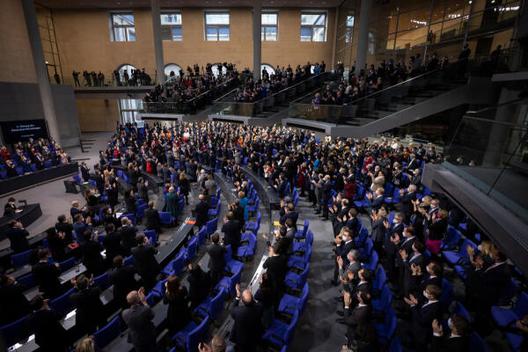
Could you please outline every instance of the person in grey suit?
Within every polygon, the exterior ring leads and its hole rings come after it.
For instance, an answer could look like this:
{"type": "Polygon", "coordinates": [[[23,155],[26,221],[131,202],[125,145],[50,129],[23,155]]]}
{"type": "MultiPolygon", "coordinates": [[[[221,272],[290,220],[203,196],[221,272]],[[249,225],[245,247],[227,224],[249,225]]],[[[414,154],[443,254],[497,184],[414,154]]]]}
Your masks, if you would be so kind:
{"type": "Polygon", "coordinates": [[[128,341],[133,344],[136,352],[152,352],[156,351],[156,334],[154,325],[152,321],[154,317],[154,313],[145,300],[145,293],[144,288],[141,288],[137,291],[131,291],[127,296],[127,301],[130,306],[131,307],[123,311],[122,317],[129,329],[128,337],[128,341]]]}

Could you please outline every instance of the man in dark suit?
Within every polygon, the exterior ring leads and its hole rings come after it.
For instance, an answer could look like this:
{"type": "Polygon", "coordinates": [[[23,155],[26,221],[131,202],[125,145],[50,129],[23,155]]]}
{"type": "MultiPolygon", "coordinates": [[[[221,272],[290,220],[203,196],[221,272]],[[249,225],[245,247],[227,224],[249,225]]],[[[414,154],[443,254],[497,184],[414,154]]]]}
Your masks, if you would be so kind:
{"type": "Polygon", "coordinates": [[[96,286],[91,286],[90,280],[86,276],[81,275],[74,282],[77,292],[73,293],[70,297],[76,309],[76,316],[75,325],[81,332],[91,334],[101,327],[105,325],[104,307],[99,297],[102,291],[96,286]]]}
{"type": "Polygon", "coordinates": [[[40,292],[42,292],[45,298],[52,298],[56,296],[61,293],[61,285],[59,279],[60,272],[60,268],[58,263],[51,264],[47,261],[50,256],[48,249],[39,249],[38,256],[39,262],[32,266],[32,273],[39,288],[40,292]]]}
{"type": "Polygon", "coordinates": [[[240,243],[241,235],[241,229],[239,221],[235,219],[234,213],[230,211],[227,214],[225,222],[221,230],[224,234],[224,243],[227,247],[227,245],[231,245],[232,252],[235,256],[240,243]]]}
{"type": "Polygon", "coordinates": [[[335,260],[334,276],[331,283],[335,286],[339,284],[338,280],[339,276],[339,263],[337,258],[340,257],[343,262],[345,267],[348,265],[348,260],[347,258],[348,252],[354,248],[354,243],[352,239],[350,230],[345,230],[341,235],[336,237],[335,240],[336,245],[335,252],[336,259],[335,260]]]}
{"type": "Polygon", "coordinates": [[[130,306],[130,308],[123,311],[122,317],[129,329],[128,336],[128,341],[133,344],[136,352],[152,352],[156,351],[156,334],[154,325],[152,321],[154,317],[154,313],[145,300],[144,288],[141,288],[137,291],[131,291],[127,296],[127,301],[130,306]]]}
{"type": "Polygon", "coordinates": [[[206,224],[209,218],[208,215],[209,207],[209,203],[208,203],[205,195],[200,193],[199,197],[199,201],[196,206],[194,210],[194,214],[196,219],[196,224],[199,228],[200,227],[206,224]]]}
{"type": "Polygon", "coordinates": [[[363,347],[366,344],[371,344],[373,341],[374,332],[371,317],[370,296],[364,292],[357,292],[356,297],[359,304],[354,308],[352,308],[352,295],[348,292],[344,292],[344,301],[345,307],[343,319],[338,319],[338,322],[348,325],[347,334],[348,346],[357,345],[361,344],[363,347]]]}
{"type": "Polygon", "coordinates": [[[469,350],[469,339],[468,335],[469,329],[469,324],[467,320],[461,316],[457,315],[452,315],[448,320],[448,324],[450,331],[450,336],[444,336],[442,325],[435,319],[432,324],[433,334],[431,348],[431,352],[464,352],[469,350]]]}
{"type": "Polygon", "coordinates": [[[241,294],[239,285],[237,284],[236,289],[237,293],[236,298],[236,302],[237,306],[231,311],[231,316],[234,320],[234,324],[231,331],[230,340],[235,343],[235,352],[252,352],[256,351],[262,335],[262,327],[261,322],[263,311],[261,305],[254,300],[251,291],[247,289],[242,292],[241,294]],[[238,305],[240,300],[243,302],[242,306],[238,305]]]}
{"type": "Polygon", "coordinates": [[[21,222],[15,220],[11,220],[8,225],[10,225],[8,229],[5,233],[6,237],[9,239],[11,248],[15,253],[19,253],[25,251],[29,249],[29,243],[27,238],[29,235],[29,231],[25,230],[21,222]]]}
{"type": "Polygon", "coordinates": [[[486,291],[483,295],[488,306],[495,305],[504,305],[512,297],[506,297],[505,292],[511,280],[511,271],[507,262],[507,258],[500,250],[492,253],[494,263],[486,269],[483,274],[484,287],[486,287],[486,291]]]}
{"type": "Polygon", "coordinates": [[[82,255],[82,261],[86,268],[88,272],[96,276],[101,274],[105,270],[103,258],[101,254],[103,248],[99,242],[95,240],[91,230],[86,230],[83,236],[85,240],[84,241],[80,248],[82,255]]]}
{"type": "Polygon", "coordinates": [[[106,251],[106,261],[109,267],[113,262],[114,257],[120,255],[124,255],[125,251],[121,244],[121,235],[115,231],[115,227],[113,223],[106,224],[105,230],[106,234],[103,240],[103,245],[106,251]]]}
{"type": "Polygon", "coordinates": [[[31,303],[34,313],[30,316],[29,323],[31,330],[35,335],[35,342],[40,348],[39,350],[43,352],[65,352],[69,344],[66,331],[60,322],[61,316],[50,308],[48,304],[48,300],[39,295],[33,299],[31,303]]]}
{"type": "Polygon", "coordinates": [[[67,221],[66,216],[64,215],[59,215],[57,219],[57,223],[55,224],[55,228],[57,232],[57,233],[61,234],[62,233],[64,237],[63,240],[65,243],[69,243],[72,241],[72,237],[73,227],[71,223],[67,221]]]}
{"type": "Polygon", "coordinates": [[[282,214],[280,214],[281,216],[279,221],[281,225],[285,225],[287,219],[292,219],[293,223],[293,224],[296,228],[299,214],[295,211],[295,208],[293,203],[289,202],[281,211],[282,214]]]}
{"type": "Polygon", "coordinates": [[[142,234],[137,236],[137,240],[138,246],[132,249],[132,254],[134,258],[134,264],[137,271],[141,276],[143,280],[145,287],[148,289],[152,288],[156,283],[157,277],[160,271],[160,266],[155,257],[157,250],[148,243],[148,238],[142,234]]]}
{"type": "Polygon", "coordinates": [[[10,217],[15,215],[17,209],[16,205],[15,201],[16,202],[15,198],[11,197],[10,197],[5,205],[4,209],[4,213],[3,216],[6,217],[10,217]]]}
{"type": "Polygon", "coordinates": [[[441,305],[439,301],[441,290],[439,287],[432,285],[428,285],[424,291],[425,303],[419,303],[418,299],[412,295],[408,298],[404,298],[404,300],[411,308],[411,322],[408,330],[414,342],[416,349],[421,351],[427,349],[427,344],[430,338],[432,331],[432,321],[441,317],[441,305]]]}
{"type": "Polygon", "coordinates": [[[124,217],[120,219],[122,225],[119,231],[121,238],[121,244],[125,251],[126,256],[131,253],[131,249],[137,245],[136,239],[137,229],[128,218],[124,217]]]}
{"type": "Polygon", "coordinates": [[[214,233],[211,238],[212,242],[207,251],[209,255],[209,262],[208,266],[211,279],[211,283],[214,287],[223,275],[225,266],[225,257],[226,249],[220,243],[220,237],[218,233],[214,233]]]}
{"type": "Polygon", "coordinates": [[[127,294],[132,291],[136,289],[138,285],[135,277],[136,271],[133,265],[129,265],[123,266],[123,257],[119,255],[115,257],[114,256],[113,261],[114,268],[109,274],[109,280],[113,287],[113,295],[114,299],[118,304],[123,309],[128,306],[126,299],[127,294]]]}
{"type": "Polygon", "coordinates": [[[0,325],[4,325],[12,322],[24,316],[30,312],[30,306],[28,301],[23,292],[29,287],[24,287],[16,282],[15,278],[1,273],[0,278],[0,325]]]}
{"type": "MultiPolygon", "coordinates": [[[[407,192],[400,196],[400,212],[402,212],[405,216],[405,217],[409,219],[412,214],[414,210],[413,203],[413,201],[416,201],[417,197],[416,192],[417,188],[416,185],[409,185],[408,189],[407,187],[407,192]]],[[[404,190],[400,190],[401,193],[404,190]]]]}
{"type": "Polygon", "coordinates": [[[272,284],[272,288],[274,293],[275,303],[279,301],[282,295],[284,288],[284,281],[286,274],[287,270],[287,262],[288,258],[284,255],[280,255],[278,245],[276,244],[269,247],[269,256],[264,263],[263,267],[266,271],[269,279],[272,284]]]}
{"type": "Polygon", "coordinates": [[[147,229],[151,229],[155,230],[157,234],[161,233],[161,222],[160,215],[157,209],[154,208],[154,203],[155,202],[151,201],[148,203],[148,207],[145,213],[145,219],[146,223],[145,226],[147,229]]]}

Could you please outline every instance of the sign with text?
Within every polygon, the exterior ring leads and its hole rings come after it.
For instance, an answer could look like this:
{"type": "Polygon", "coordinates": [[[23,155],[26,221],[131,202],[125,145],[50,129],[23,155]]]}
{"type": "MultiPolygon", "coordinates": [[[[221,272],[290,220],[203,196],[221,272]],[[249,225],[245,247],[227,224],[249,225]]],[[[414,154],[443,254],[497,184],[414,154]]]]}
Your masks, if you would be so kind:
{"type": "Polygon", "coordinates": [[[45,120],[31,120],[9,121],[0,122],[0,126],[2,130],[3,137],[6,144],[13,144],[22,141],[26,141],[30,139],[48,138],[47,126],[46,125],[45,120]]]}

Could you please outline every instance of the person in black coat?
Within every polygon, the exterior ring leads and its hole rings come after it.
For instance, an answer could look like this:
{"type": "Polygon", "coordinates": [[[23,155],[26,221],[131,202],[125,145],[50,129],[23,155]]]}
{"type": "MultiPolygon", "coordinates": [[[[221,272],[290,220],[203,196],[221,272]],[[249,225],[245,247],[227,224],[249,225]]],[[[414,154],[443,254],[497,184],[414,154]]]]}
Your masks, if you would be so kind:
{"type": "Polygon", "coordinates": [[[3,273],[0,277],[0,325],[8,324],[22,317],[30,312],[30,307],[29,303],[24,295],[24,290],[28,289],[28,287],[24,287],[16,282],[14,278],[3,273]]]}
{"type": "Polygon", "coordinates": [[[181,285],[181,280],[176,276],[172,275],[169,276],[165,285],[165,294],[163,300],[164,304],[168,304],[167,315],[167,325],[170,332],[177,332],[184,328],[191,319],[191,312],[189,308],[189,299],[187,289],[181,285]]]}
{"type": "Polygon", "coordinates": [[[261,324],[263,312],[262,306],[254,300],[251,291],[247,289],[243,291],[243,293],[240,292],[240,287],[237,283],[236,290],[237,291],[235,304],[237,305],[231,312],[231,316],[234,320],[234,324],[230,334],[230,340],[235,343],[235,352],[252,352],[256,351],[262,335],[263,330],[261,324]],[[241,300],[243,304],[240,307],[239,303],[241,300]]]}
{"type": "Polygon", "coordinates": [[[119,204],[118,198],[119,196],[119,190],[117,180],[113,179],[106,185],[105,189],[107,193],[108,199],[108,203],[113,210],[117,204],[119,204]]]}
{"type": "Polygon", "coordinates": [[[34,312],[30,317],[29,322],[32,331],[35,335],[35,342],[40,348],[39,350],[43,352],[65,352],[69,344],[66,331],[59,321],[63,318],[48,306],[48,301],[41,296],[37,296],[31,302],[34,312]]]}
{"type": "Polygon", "coordinates": [[[189,285],[189,295],[191,303],[191,309],[196,307],[203,302],[203,301],[209,294],[211,287],[211,282],[209,277],[201,268],[198,264],[189,263],[187,267],[189,274],[187,278],[189,285]]]}
{"type": "Polygon", "coordinates": [[[56,231],[62,239],[64,243],[64,244],[68,244],[72,242],[73,237],[72,232],[73,234],[73,226],[67,219],[65,215],[61,215],[57,217],[57,222],[55,225],[55,229],[56,231]]]}
{"type": "Polygon", "coordinates": [[[280,255],[278,251],[277,245],[269,246],[269,256],[264,263],[263,266],[272,284],[274,295],[275,304],[278,304],[284,290],[284,280],[288,269],[287,266],[287,262],[288,258],[284,255],[280,255]]]}
{"type": "Polygon", "coordinates": [[[448,326],[450,330],[450,336],[445,336],[442,326],[437,319],[433,320],[432,327],[433,333],[431,347],[431,352],[465,352],[470,350],[470,343],[468,334],[469,332],[469,323],[464,317],[457,315],[452,315],[448,320],[448,326]]]}
{"type": "Polygon", "coordinates": [[[138,288],[138,284],[135,278],[136,271],[133,265],[123,265],[123,257],[119,255],[115,257],[114,256],[113,261],[114,268],[109,274],[109,280],[113,287],[113,295],[114,299],[121,308],[127,308],[128,304],[126,300],[126,297],[128,293],[138,288]]]}
{"type": "Polygon", "coordinates": [[[11,197],[10,197],[4,207],[4,212],[3,216],[6,217],[11,217],[15,215],[16,213],[17,208],[16,206],[16,202],[15,198],[11,197]]]}
{"type": "Polygon", "coordinates": [[[52,227],[46,230],[47,236],[46,238],[48,243],[48,247],[54,260],[59,261],[59,262],[64,260],[66,256],[66,245],[63,237],[63,233],[57,233],[56,229],[52,227]]]}
{"type": "Polygon", "coordinates": [[[256,301],[262,305],[263,311],[262,323],[265,329],[266,328],[271,325],[274,316],[275,306],[275,300],[273,288],[273,285],[269,278],[268,274],[266,272],[262,274],[260,280],[260,284],[258,289],[254,297],[256,301]]]}
{"type": "Polygon", "coordinates": [[[235,219],[234,213],[230,211],[227,214],[224,225],[223,225],[221,230],[224,234],[224,243],[227,247],[227,245],[231,245],[232,254],[236,255],[237,249],[240,245],[241,233],[241,229],[239,221],[235,219]]]}
{"type": "Polygon", "coordinates": [[[138,246],[132,249],[132,254],[134,258],[134,263],[135,267],[142,278],[144,283],[145,288],[150,289],[156,284],[157,278],[161,270],[160,266],[155,257],[157,250],[149,244],[147,237],[142,234],[137,236],[137,240],[138,246]]]}
{"type": "Polygon", "coordinates": [[[207,250],[207,252],[209,255],[209,261],[208,265],[209,269],[209,273],[211,278],[211,284],[214,286],[222,277],[224,273],[226,264],[225,260],[226,248],[220,244],[220,237],[218,233],[216,233],[211,236],[212,243],[207,250]]]}
{"type": "Polygon", "coordinates": [[[113,263],[114,258],[119,255],[124,255],[125,251],[121,244],[121,235],[115,231],[115,227],[112,223],[105,225],[105,230],[106,234],[103,239],[103,245],[105,249],[106,253],[106,261],[109,266],[113,263]]]}
{"type": "Polygon", "coordinates": [[[359,291],[355,297],[358,303],[354,309],[352,306],[352,298],[351,293],[347,292],[344,293],[344,304],[345,306],[343,319],[338,319],[338,322],[347,325],[347,344],[350,348],[353,345],[360,346],[364,349],[366,346],[373,345],[375,341],[375,333],[373,328],[372,315],[372,310],[370,304],[370,297],[366,292],[359,291]]]}
{"type": "Polygon", "coordinates": [[[62,290],[60,280],[59,282],[60,268],[58,263],[49,264],[48,260],[50,256],[48,249],[40,249],[38,253],[38,257],[39,261],[32,268],[32,273],[36,282],[39,287],[39,291],[43,293],[44,297],[49,298],[53,298],[60,294],[62,290]]]}
{"type": "Polygon", "coordinates": [[[338,256],[342,259],[345,267],[348,266],[348,259],[347,257],[349,252],[355,247],[354,242],[351,236],[351,231],[347,228],[343,228],[340,235],[338,235],[335,239],[336,246],[335,251],[335,257],[336,257],[335,261],[334,274],[333,279],[331,283],[335,286],[338,285],[339,269],[338,256]]]}
{"type": "Polygon", "coordinates": [[[155,230],[157,234],[161,233],[161,222],[160,215],[157,209],[154,208],[154,203],[155,202],[151,201],[148,203],[148,207],[145,213],[145,225],[146,229],[153,230],[155,230]]]}
{"type": "Polygon", "coordinates": [[[86,230],[83,235],[85,241],[80,247],[82,255],[82,262],[86,268],[88,273],[90,273],[96,276],[100,274],[105,270],[103,258],[101,254],[103,248],[97,240],[95,240],[91,230],[86,230]]]}
{"type": "Polygon", "coordinates": [[[134,214],[135,216],[136,212],[136,200],[134,192],[131,188],[130,190],[126,191],[124,195],[125,204],[127,213],[134,214]]]}
{"type": "Polygon", "coordinates": [[[10,246],[14,253],[18,253],[23,252],[29,249],[29,243],[27,238],[29,235],[29,231],[25,230],[21,222],[12,219],[9,223],[9,229],[5,232],[5,236],[10,240],[10,246]]]}
{"type": "Polygon", "coordinates": [[[76,309],[75,323],[80,332],[84,333],[91,334],[101,327],[105,325],[104,307],[99,297],[101,293],[101,289],[97,287],[92,287],[89,279],[83,275],[82,275],[73,281],[77,292],[73,293],[70,298],[76,309]]]}
{"type": "Polygon", "coordinates": [[[125,251],[125,255],[131,254],[131,249],[136,246],[137,242],[136,239],[137,229],[128,218],[124,217],[121,220],[122,227],[118,230],[121,237],[121,244],[125,251]]]}
{"type": "Polygon", "coordinates": [[[195,207],[194,211],[194,215],[196,219],[196,226],[200,227],[206,224],[209,218],[208,215],[209,207],[209,203],[208,203],[205,195],[200,193],[199,197],[199,201],[195,207]]]}

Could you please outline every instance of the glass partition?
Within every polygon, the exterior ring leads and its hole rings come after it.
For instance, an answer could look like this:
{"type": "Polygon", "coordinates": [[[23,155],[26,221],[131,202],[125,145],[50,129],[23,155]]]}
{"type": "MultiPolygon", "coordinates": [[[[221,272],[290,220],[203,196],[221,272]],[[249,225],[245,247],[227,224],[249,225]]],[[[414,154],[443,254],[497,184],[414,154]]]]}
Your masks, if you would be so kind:
{"type": "Polygon", "coordinates": [[[496,107],[468,113],[461,121],[453,138],[445,149],[446,159],[445,166],[450,170],[466,180],[500,203],[519,217],[528,222],[528,159],[528,100],[518,100],[513,102],[500,105],[496,107]]]}

